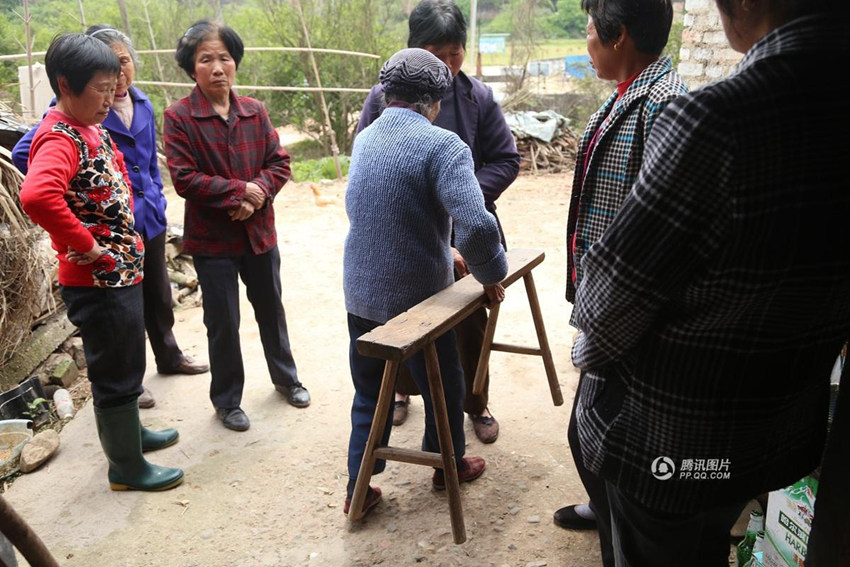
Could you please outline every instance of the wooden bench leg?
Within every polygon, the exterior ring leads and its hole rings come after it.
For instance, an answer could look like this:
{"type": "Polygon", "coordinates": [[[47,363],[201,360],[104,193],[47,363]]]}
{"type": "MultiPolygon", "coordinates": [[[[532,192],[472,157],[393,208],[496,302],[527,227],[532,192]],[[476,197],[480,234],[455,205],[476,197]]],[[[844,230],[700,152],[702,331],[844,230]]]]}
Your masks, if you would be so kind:
{"type": "Polygon", "coordinates": [[[450,428],[444,392],[442,384],[438,357],[435,344],[431,342],[425,348],[424,352],[427,375],[443,464],[443,469],[447,492],[454,543],[459,544],[466,542],[466,536],[460,492],[455,455],[450,428]]]}
{"type": "Polygon", "coordinates": [[[477,366],[473,386],[473,394],[478,395],[482,394],[484,387],[484,382],[489,366],[489,360],[499,314],[501,303],[496,303],[490,310],[477,366]]]}
{"type": "Polygon", "coordinates": [[[366,446],[351,503],[348,518],[353,521],[363,517],[362,510],[366,497],[376,459],[375,452],[381,441],[385,425],[391,408],[393,404],[396,378],[400,362],[387,360],[385,366],[376,409],[366,446]]]}
{"type": "Polygon", "coordinates": [[[523,277],[529,301],[537,336],[554,405],[557,406],[563,405],[563,398],[557,378],[555,366],[545,330],[539,302],[531,270],[523,277]]]}

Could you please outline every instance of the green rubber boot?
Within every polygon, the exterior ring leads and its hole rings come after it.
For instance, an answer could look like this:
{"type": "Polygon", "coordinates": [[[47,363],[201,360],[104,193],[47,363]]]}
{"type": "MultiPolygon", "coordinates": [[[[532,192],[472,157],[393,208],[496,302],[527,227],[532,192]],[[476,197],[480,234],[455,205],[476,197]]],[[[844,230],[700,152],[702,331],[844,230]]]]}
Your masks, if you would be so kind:
{"type": "Polygon", "coordinates": [[[112,490],[129,490],[158,491],[170,489],[182,483],[184,474],[181,469],[157,466],[146,461],[142,454],[142,436],[136,400],[124,405],[106,409],[95,408],[96,423],[101,444],[109,463],[108,478],[112,490]]]}
{"type": "Polygon", "coordinates": [[[173,428],[169,428],[158,431],[154,431],[141,426],[141,433],[142,453],[162,449],[170,446],[176,443],[179,438],[179,432],[173,428]]]}

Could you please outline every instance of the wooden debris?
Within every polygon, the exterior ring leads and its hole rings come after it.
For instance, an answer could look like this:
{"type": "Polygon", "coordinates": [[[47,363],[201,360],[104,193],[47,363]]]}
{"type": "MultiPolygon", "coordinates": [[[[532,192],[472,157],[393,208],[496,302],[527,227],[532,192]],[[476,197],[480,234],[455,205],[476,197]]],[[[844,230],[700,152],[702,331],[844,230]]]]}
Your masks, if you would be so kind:
{"type": "Polygon", "coordinates": [[[192,258],[182,253],[183,228],[179,226],[168,226],[166,236],[166,263],[169,279],[172,283],[172,302],[175,307],[195,307],[201,305],[201,292],[192,258]]]}
{"type": "Polygon", "coordinates": [[[573,171],[575,164],[578,143],[578,139],[568,129],[564,129],[561,134],[548,143],[532,137],[528,137],[516,140],[517,147],[521,157],[520,171],[529,171],[534,174],[541,173],[557,173],[573,171]]]}

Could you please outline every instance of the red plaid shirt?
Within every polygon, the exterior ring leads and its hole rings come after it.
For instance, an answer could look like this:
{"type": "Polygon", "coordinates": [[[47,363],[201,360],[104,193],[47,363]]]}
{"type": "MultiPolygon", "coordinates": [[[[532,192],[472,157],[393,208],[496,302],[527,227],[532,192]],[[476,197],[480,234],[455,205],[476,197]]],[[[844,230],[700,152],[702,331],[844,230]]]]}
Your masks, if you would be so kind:
{"type": "Polygon", "coordinates": [[[164,113],[164,142],[168,165],[176,192],[185,199],[184,253],[203,256],[228,256],[265,253],[277,244],[272,199],[290,177],[289,156],[281,146],[263,105],[254,99],[230,93],[230,114],[227,121],[221,119],[196,85],[190,95],[172,104],[164,113]],[[227,212],[240,206],[249,180],[264,189],[268,197],[263,207],[245,221],[232,221],[227,212]]]}

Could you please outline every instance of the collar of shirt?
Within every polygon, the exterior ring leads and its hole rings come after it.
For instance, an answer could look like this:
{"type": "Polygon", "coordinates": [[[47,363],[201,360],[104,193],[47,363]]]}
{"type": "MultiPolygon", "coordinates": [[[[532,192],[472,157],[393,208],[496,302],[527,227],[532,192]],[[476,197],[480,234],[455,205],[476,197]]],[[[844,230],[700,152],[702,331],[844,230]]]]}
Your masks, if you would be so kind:
{"type": "Polygon", "coordinates": [[[818,48],[829,48],[836,51],[840,48],[842,42],[846,42],[846,37],[839,26],[844,25],[826,15],[812,15],[793,20],[773,30],[755,43],[745,55],[737,67],[737,71],[744,69],[758,61],[779,54],[785,54],[810,51],[813,47],[818,48]]]}
{"type": "Polygon", "coordinates": [[[633,74],[632,76],[621,82],[617,86],[617,91],[618,95],[617,100],[623,97],[623,96],[629,88],[643,71],[645,69],[641,69],[641,70],[633,74]]]}
{"type": "MultiPolygon", "coordinates": [[[[219,116],[211,104],[204,95],[200,88],[196,85],[190,95],[189,100],[191,107],[191,115],[196,118],[202,118],[215,117],[219,116]]],[[[242,105],[238,97],[232,89],[229,94],[230,102],[230,116],[236,115],[242,117],[253,116],[257,112],[242,105]]]]}

